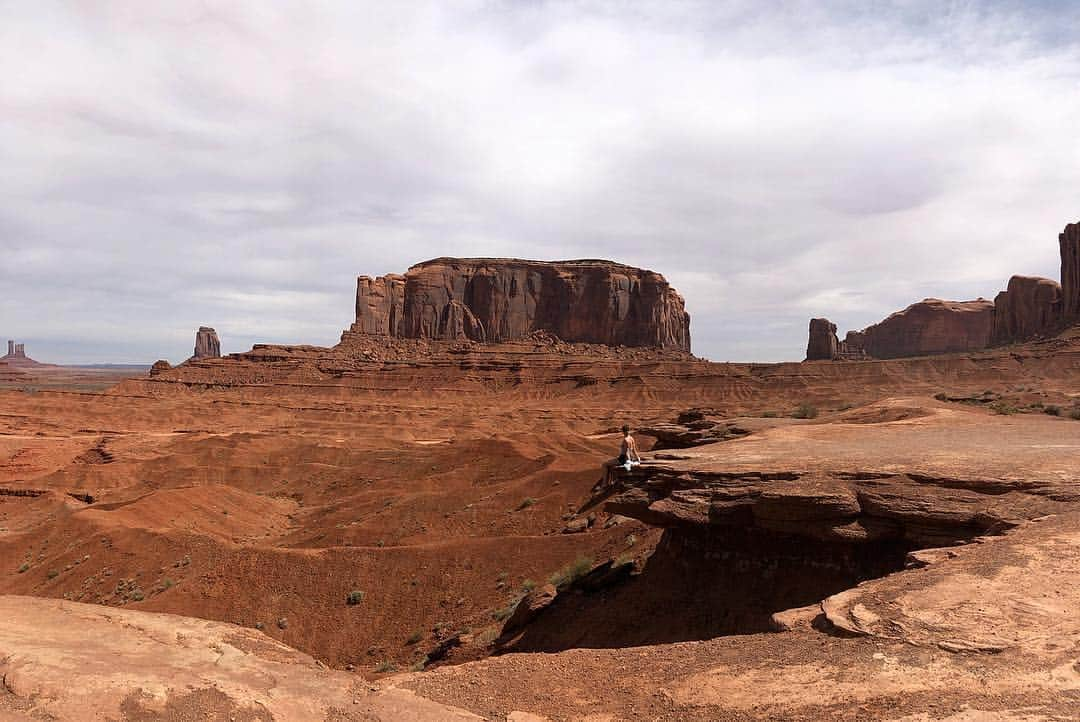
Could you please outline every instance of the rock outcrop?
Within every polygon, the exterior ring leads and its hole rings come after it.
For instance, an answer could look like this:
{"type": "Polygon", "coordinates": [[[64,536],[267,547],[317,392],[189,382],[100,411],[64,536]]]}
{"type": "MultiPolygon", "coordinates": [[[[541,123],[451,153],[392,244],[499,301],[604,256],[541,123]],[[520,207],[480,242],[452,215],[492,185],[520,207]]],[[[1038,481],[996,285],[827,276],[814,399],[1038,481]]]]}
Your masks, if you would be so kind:
{"type": "Polygon", "coordinates": [[[690,350],[689,318],[682,298],[660,274],[607,261],[590,260],[547,262],[507,259],[462,259],[440,258],[413,266],[404,276],[359,277],[354,332],[403,338],[487,342],[503,342],[523,339],[539,331],[553,334],[564,341],[681,350],[690,350]]]}
{"type": "Polygon", "coordinates": [[[998,294],[995,300],[993,343],[1003,344],[1035,337],[1057,327],[1062,317],[1062,285],[1050,279],[1017,275],[1010,279],[1007,290],[998,294]]]}
{"type": "Polygon", "coordinates": [[[994,303],[981,298],[973,301],[945,301],[937,299],[925,299],[891,315],[882,321],[857,332],[849,332],[842,344],[850,351],[860,351],[873,358],[884,359],[978,350],[990,346],[994,317],[994,303]]]}
{"type": "Polygon", "coordinates": [[[196,336],[193,359],[218,358],[221,356],[220,345],[220,341],[215,329],[203,326],[199,328],[196,336]]]}
{"type": "Polygon", "coordinates": [[[7,354],[0,358],[0,362],[4,363],[8,366],[37,366],[41,364],[26,355],[24,344],[16,342],[12,340],[8,340],[7,354]]]}
{"type": "Polygon", "coordinates": [[[975,301],[957,302],[926,299],[890,316],[883,321],[860,331],[850,331],[842,342],[837,339],[835,325],[824,318],[811,319],[806,360],[833,360],[866,357],[883,359],[943,353],[980,350],[991,346],[1025,341],[1059,332],[1063,325],[1080,322],[1080,223],[1067,225],[1059,237],[1061,264],[1061,284],[1046,278],[1016,275],[1010,279],[1007,289],[997,294],[993,303],[981,298],[975,301]]]}
{"type": "Polygon", "coordinates": [[[1061,264],[1061,281],[1063,297],[1063,317],[1066,322],[1074,323],[1080,319],[1080,223],[1068,224],[1059,236],[1061,264]]]}
{"type": "Polygon", "coordinates": [[[363,334],[399,337],[404,304],[405,277],[397,274],[390,274],[374,278],[360,275],[357,280],[356,312],[356,321],[352,330],[363,334]]]}

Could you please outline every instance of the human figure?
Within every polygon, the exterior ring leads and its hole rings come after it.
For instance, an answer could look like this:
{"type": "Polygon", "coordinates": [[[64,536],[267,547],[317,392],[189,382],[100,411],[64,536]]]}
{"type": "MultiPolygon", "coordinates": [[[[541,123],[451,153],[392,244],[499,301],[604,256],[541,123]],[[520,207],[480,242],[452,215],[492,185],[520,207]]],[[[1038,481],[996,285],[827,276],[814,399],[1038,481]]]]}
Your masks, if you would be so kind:
{"type": "Polygon", "coordinates": [[[622,430],[623,434],[618,461],[619,465],[629,469],[633,464],[641,462],[641,458],[638,452],[635,439],[631,436],[629,425],[623,425],[622,430]]]}

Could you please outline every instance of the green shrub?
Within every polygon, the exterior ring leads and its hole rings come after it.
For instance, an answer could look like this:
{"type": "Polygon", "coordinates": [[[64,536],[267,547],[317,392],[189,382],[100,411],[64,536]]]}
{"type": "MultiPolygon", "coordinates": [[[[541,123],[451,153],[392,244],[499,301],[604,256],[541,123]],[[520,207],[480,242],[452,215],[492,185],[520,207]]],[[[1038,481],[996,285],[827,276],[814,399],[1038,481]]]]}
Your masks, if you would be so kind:
{"type": "Polygon", "coordinates": [[[531,591],[536,588],[537,584],[534,580],[529,579],[525,579],[522,583],[522,588],[527,592],[531,591]]]}
{"type": "Polygon", "coordinates": [[[1061,406],[1053,405],[1046,405],[1043,409],[1043,413],[1054,416],[1061,416],[1062,412],[1061,406]]]}
{"type": "Polygon", "coordinates": [[[803,403],[793,412],[792,417],[798,419],[812,419],[818,417],[818,409],[810,403],[803,403]]]}
{"type": "Polygon", "coordinates": [[[572,583],[586,574],[590,571],[593,565],[594,561],[591,557],[580,556],[573,562],[555,573],[549,578],[549,582],[554,586],[558,588],[572,583]]]}
{"type": "Polygon", "coordinates": [[[519,504],[516,508],[516,511],[520,511],[528,508],[536,504],[537,500],[532,497],[525,497],[519,504]]]}
{"type": "Polygon", "coordinates": [[[363,601],[364,597],[364,592],[359,590],[353,590],[348,593],[347,598],[347,605],[354,606],[359,604],[363,601]]]}
{"type": "Polygon", "coordinates": [[[405,644],[410,646],[419,643],[424,637],[423,631],[417,630],[410,635],[406,640],[405,644]]]}
{"type": "Polygon", "coordinates": [[[388,660],[385,660],[375,667],[374,671],[377,673],[390,673],[398,671],[398,667],[392,662],[388,660]]]}
{"type": "Polygon", "coordinates": [[[18,573],[23,573],[30,569],[30,564],[27,562],[23,562],[18,569],[18,573]]]}
{"type": "Polygon", "coordinates": [[[1020,409],[1010,404],[1003,401],[998,401],[989,405],[990,410],[995,414],[1004,415],[1012,415],[1020,412],[1020,409]]]}
{"type": "Polygon", "coordinates": [[[780,415],[775,411],[764,411],[761,415],[762,418],[776,418],[780,415]]]}
{"type": "Polygon", "coordinates": [[[56,578],[59,574],[60,573],[56,570],[50,570],[47,575],[47,578],[51,580],[52,579],[56,578]]]}

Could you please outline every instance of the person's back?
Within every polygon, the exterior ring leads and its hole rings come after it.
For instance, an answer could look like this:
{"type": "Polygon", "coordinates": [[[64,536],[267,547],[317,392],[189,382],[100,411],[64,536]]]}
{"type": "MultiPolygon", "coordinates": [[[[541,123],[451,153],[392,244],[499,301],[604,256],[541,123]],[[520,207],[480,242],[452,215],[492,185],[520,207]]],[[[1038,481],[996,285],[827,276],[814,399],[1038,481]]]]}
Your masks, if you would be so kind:
{"type": "Polygon", "coordinates": [[[630,428],[627,424],[622,427],[623,437],[620,449],[619,462],[620,465],[625,465],[631,462],[640,463],[640,457],[637,449],[636,442],[630,433],[630,428]]]}

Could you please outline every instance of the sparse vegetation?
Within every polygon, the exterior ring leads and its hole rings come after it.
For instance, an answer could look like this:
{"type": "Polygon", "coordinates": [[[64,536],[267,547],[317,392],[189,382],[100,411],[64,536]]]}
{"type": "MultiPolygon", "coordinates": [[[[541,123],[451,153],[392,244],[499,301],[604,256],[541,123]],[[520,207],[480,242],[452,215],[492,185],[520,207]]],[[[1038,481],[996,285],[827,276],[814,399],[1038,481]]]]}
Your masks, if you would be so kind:
{"type": "Polygon", "coordinates": [[[990,410],[995,414],[1004,415],[1011,415],[1020,413],[1020,409],[1015,406],[1003,401],[998,401],[989,405],[990,410]]]}
{"type": "Polygon", "coordinates": [[[59,574],[60,573],[56,570],[50,570],[47,574],[47,578],[51,580],[51,579],[55,579],[59,574]]]}
{"type": "Polygon", "coordinates": [[[131,591],[128,597],[133,601],[139,602],[144,600],[145,596],[144,592],[140,588],[136,588],[131,591]]]}
{"type": "Polygon", "coordinates": [[[18,569],[18,573],[23,573],[30,569],[30,564],[27,562],[23,562],[18,569]]]}
{"type": "Polygon", "coordinates": [[[364,592],[359,590],[353,590],[348,593],[347,598],[347,605],[351,606],[355,606],[359,604],[363,601],[364,597],[364,592]]]}
{"type": "Polygon", "coordinates": [[[813,419],[817,417],[819,412],[816,406],[808,403],[803,403],[798,406],[796,410],[792,413],[792,417],[798,419],[813,419]]]}
{"type": "Polygon", "coordinates": [[[775,411],[764,411],[761,415],[762,418],[778,418],[779,414],[775,411]]]}
{"type": "Polygon", "coordinates": [[[1061,416],[1062,410],[1060,406],[1054,405],[1047,405],[1043,407],[1043,413],[1054,416],[1061,416]]]}
{"type": "Polygon", "coordinates": [[[536,588],[537,584],[538,583],[531,579],[525,579],[522,583],[522,587],[524,591],[529,592],[536,588]]]}
{"type": "Polygon", "coordinates": [[[410,646],[419,643],[424,637],[423,631],[417,630],[410,635],[406,640],[405,644],[410,646]]]}
{"type": "Polygon", "coordinates": [[[590,571],[593,565],[594,561],[591,557],[580,556],[573,562],[552,575],[549,579],[549,583],[558,588],[572,583],[586,574],[590,571]]]}
{"type": "Polygon", "coordinates": [[[537,500],[532,497],[525,497],[519,504],[516,508],[516,511],[520,511],[528,508],[536,504],[537,500]]]}
{"type": "Polygon", "coordinates": [[[1080,420],[1080,406],[1072,408],[1069,412],[1069,418],[1076,420],[1080,420]]]}
{"type": "Polygon", "coordinates": [[[409,668],[411,672],[420,672],[424,671],[429,660],[427,655],[426,655],[412,665],[409,668]]]}
{"type": "Polygon", "coordinates": [[[388,660],[385,660],[374,668],[375,673],[390,673],[398,671],[398,667],[392,662],[388,660]]]}

